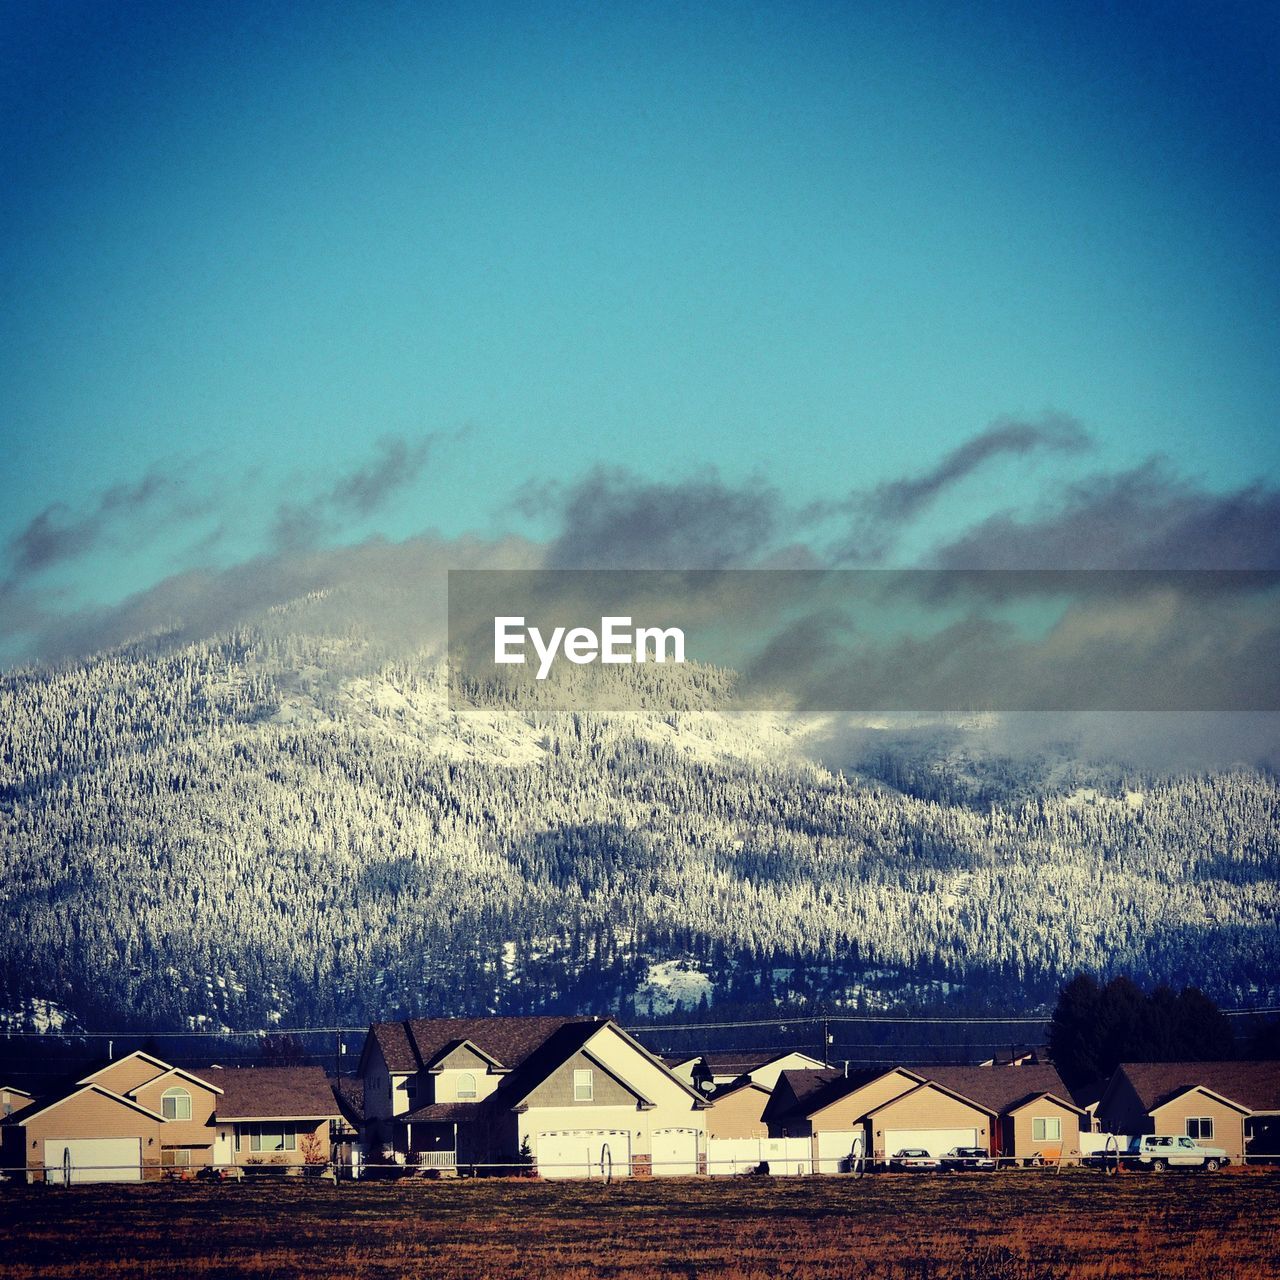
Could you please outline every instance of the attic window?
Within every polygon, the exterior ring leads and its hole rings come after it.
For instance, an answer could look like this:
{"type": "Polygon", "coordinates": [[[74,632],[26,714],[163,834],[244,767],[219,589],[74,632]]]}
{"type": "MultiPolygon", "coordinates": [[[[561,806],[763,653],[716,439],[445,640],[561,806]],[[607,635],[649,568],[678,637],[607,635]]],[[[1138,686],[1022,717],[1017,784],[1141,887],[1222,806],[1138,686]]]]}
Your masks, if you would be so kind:
{"type": "Polygon", "coordinates": [[[580,1068],[573,1071],[574,1097],[574,1102],[589,1102],[593,1100],[594,1088],[594,1071],[590,1068],[580,1068]]]}
{"type": "Polygon", "coordinates": [[[161,1100],[161,1112],[165,1120],[191,1120],[191,1094],[184,1088],[173,1088],[163,1092],[161,1100]]]}
{"type": "Polygon", "coordinates": [[[463,1072],[457,1077],[456,1094],[457,1099],[474,1099],[477,1095],[477,1084],[475,1075],[469,1072],[463,1072]]]}

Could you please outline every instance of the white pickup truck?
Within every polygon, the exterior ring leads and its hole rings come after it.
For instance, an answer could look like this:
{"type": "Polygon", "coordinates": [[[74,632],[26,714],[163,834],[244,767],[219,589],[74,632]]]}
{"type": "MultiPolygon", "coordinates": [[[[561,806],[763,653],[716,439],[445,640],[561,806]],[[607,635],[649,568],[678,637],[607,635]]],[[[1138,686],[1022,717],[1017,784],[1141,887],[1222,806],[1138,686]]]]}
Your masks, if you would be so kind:
{"type": "Polygon", "coordinates": [[[1215,1170],[1230,1164],[1229,1158],[1224,1149],[1203,1145],[1188,1136],[1143,1135],[1121,1140],[1118,1150],[1111,1149],[1099,1151],[1089,1158],[1089,1162],[1098,1164],[1105,1168],[1120,1164],[1127,1168],[1139,1168],[1159,1172],[1181,1167],[1215,1170]]]}

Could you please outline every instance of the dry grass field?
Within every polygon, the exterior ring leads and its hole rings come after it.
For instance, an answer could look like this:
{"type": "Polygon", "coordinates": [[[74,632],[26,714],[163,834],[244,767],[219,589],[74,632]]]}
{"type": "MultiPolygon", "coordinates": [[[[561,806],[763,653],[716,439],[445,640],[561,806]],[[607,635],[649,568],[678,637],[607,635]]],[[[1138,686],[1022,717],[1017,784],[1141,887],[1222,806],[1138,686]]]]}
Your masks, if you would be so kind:
{"type": "Polygon", "coordinates": [[[1075,1171],[851,1179],[676,1180],[599,1184],[505,1181],[327,1184],[295,1182],[0,1189],[0,1276],[21,1280],[33,1277],[133,1277],[212,1280],[217,1277],[426,1277],[432,1280],[525,1277],[541,1280],[660,1277],[676,1280],[858,1280],[964,1280],[1056,1277],[1107,1280],[1269,1280],[1280,1275],[1280,1171],[1120,1176],[1075,1171]]]}

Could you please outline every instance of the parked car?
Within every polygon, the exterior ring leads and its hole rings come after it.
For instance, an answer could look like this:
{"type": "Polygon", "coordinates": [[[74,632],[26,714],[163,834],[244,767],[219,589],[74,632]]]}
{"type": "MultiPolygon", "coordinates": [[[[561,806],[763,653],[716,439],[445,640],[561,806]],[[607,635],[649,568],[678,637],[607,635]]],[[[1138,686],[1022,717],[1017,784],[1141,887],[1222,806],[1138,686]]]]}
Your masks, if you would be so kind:
{"type": "Polygon", "coordinates": [[[1162,1172],[1175,1168],[1193,1168],[1214,1171],[1229,1164],[1230,1160],[1225,1149],[1203,1145],[1190,1137],[1173,1135],[1144,1135],[1131,1138],[1117,1151],[1100,1151],[1086,1158],[1086,1163],[1112,1171],[1118,1163],[1128,1169],[1147,1169],[1154,1172],[1162,1172]]]}
{"type": "Polygon", "coordinates": [[[949,1172],[966,1171],[994,1171],[997,1167],[997,1161],[986,1151],[979,1147],[954,1147],[944,1154],[941,1160],[942,1169],[949,1172]]]}
{"type": "Polygon", "coordinates": [[[890,1171],[915,1172],[924,1172],[937,1171],[941,1166],[940,1160],[934,1157],[924,1148],[905,1148],[890,1157],[889,1166],[890,1171]]]}
{"type": "Polygon", "coordinates": [[[1134,1147],[1124,1154],[1125,1163],[1132,1167],[1147,1168],[1159,1172],[1174,1167],[1202,1168],[1211,1171],[1230,1163],[1226,1151],[1220,1148],[1200,1145],[1195,1139],[1185,1136],[1143,1135],[1137,1139],[1134,1147]]]}

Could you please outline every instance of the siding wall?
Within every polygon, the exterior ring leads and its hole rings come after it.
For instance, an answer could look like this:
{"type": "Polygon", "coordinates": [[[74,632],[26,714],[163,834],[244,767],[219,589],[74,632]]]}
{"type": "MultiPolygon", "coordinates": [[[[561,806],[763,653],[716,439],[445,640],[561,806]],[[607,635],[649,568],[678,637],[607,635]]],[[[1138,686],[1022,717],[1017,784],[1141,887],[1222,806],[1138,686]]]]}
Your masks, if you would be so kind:
{"type": "Polygon", "coordinates": [[[211,1163],[213,1158],[212,1146],[215,1136],[215,1115],[217,1095],[210,1089],[199,1086],[181,1077],[165,1076],[142,1086],[133,1097],[136,1102],[152,1111],[162,1113],[162,1095],[171,1088],[185,1089],[191,1096],[191,1119],[187,1121],[166,1121],[161,1127],[160,1139],[163,1147],[190,1147],[190,1166],[197,1167],[211,1163]]]}
{"type": "Polygon", "coordinates": [[[919,1082],[896,1072],[891,1072],[870,1082],[812,1115],[810,1121],[813,1131],[850,1130],[872,1111],[891,1100],[901,1096],[918,1087],[919,1082]]]}
{"type": "Polygon", "coordinates": [[[928,1085],[912,1093],[890,1102],[868,1117],[875,1158],[885,1158],[885,1134],[890,1130],[913,1129],[975,1128],[978,1145],[988,1147],[991,1134],[991,1118],[983,1112],[928,1085]]]}
{"type": "Polygon", "coordinates": [[[1047,1099],[1038,1099],[1003,1118],[1005,1154],[1021,1158],[1059,1154],[1068,1158],[1080,1153],[1080,1118],[1074,1111],[1047,1099]],[[1033,1135],[1035,1118],[1059,1118],[1061,1125],[1062,1140],[1035,1142],[1033,1135]]]}
{"type": "MultiPolygon", "coordinates": [[[[24,1137],[24,1153],[26,1166],[33,1171],[44,1164],[44,1144],[47,1139],[69,1139],[127,1137],[140,1137],[144,1168],[159,1171],[162,1122],[151,1119],[130,1107],[94,1092],[86,1092],[32,1118],[20,1127],[24,1137]]],[[[35,1180],[43,1180],[43,1174],[34,1174],[35,1180]]]]}
{"type": "Polygon", "coordinates": [[[459,1080],[464,1073],[473,1076],[476,1088],[474,1100],[482,1099],[490,1095],[498,1086],[504,1076],[491,1073],[489,1063],[477,1053],[465,1046],[459,1046],[444,1058],[431,1073],[421,1072],[417,1106],[425,1105],[429,1102],[451,1102],[459,1100],[458,1089],[459,1080]]]}
{"type": "Polygon", "coordinates": [[[160,1067],[140,1058],[126,1057],[110,1064],[94,1075],[92,1082],[117,1094],[126,1095],[133,1089],[146,1082],[155,1078],[168,1070],[168,1065],[160,1067]]]}
{"type": "Polygon", "coordinates": [[[636,1097],[584,1054],[577,1053],[559,1068],[528,1096],[527,1105],[531,1107],[575,1108],[588,1110],[594,1106],[638,1106],[636,1097]],[[577,1101],[574,1096],[574,1070],[588,1070],[592,1071],[593,1097],[591,1101],[577,1101]]]}
{"type": "Polygon", "coordinates": [[[725,1139],[735,1139],[758,1138],[767,1136],[767,1128],[762,1118],[762,1113],[770,1098],[770,1093],[751,1087],[745,1087],[715,1103],[704,1113],[708,1138],[725,1139]]]}
{"type": "Polygon", "coordinates": [[[331,1158],[330,1131],[330,1122],[326,1120],[314,1124],[308,1121],[280,1122],[295,1129],[298,1135],[296,1149],[292,1151],[274,1152],[252,1152],[250,1132],[256,1125],[247,1122],[224,1123],[223,1127],[231,1130],[233,1134],[230,1158],[235,1165],[251,1167],[260,1166],[300,1166],[306,1163],[306,1153],[303,1148],[306,1135],[314,1135],[319,1142],[319,1153],[326,1162],[331,1158]],[[234,1137],[238,1132],[240,1140],[237,1152],[234,1137]]]}
{"type": "Polygon", "coordinates": [[[1148,1118],[1147,1128],[1138,1132],[1183,1136],[1187,1134],[1186,1121],[1189,1117],[1212,1117],[1214,1131],[1213,1138],[1202,1140],[1208,1145],[1220,1147],[1234,1160],[1239,1160],[1244,1152],[1244,1115],[1202,1093],[1194,1092],[1179,1097],[1157,1109],[1148,1118]]]}

